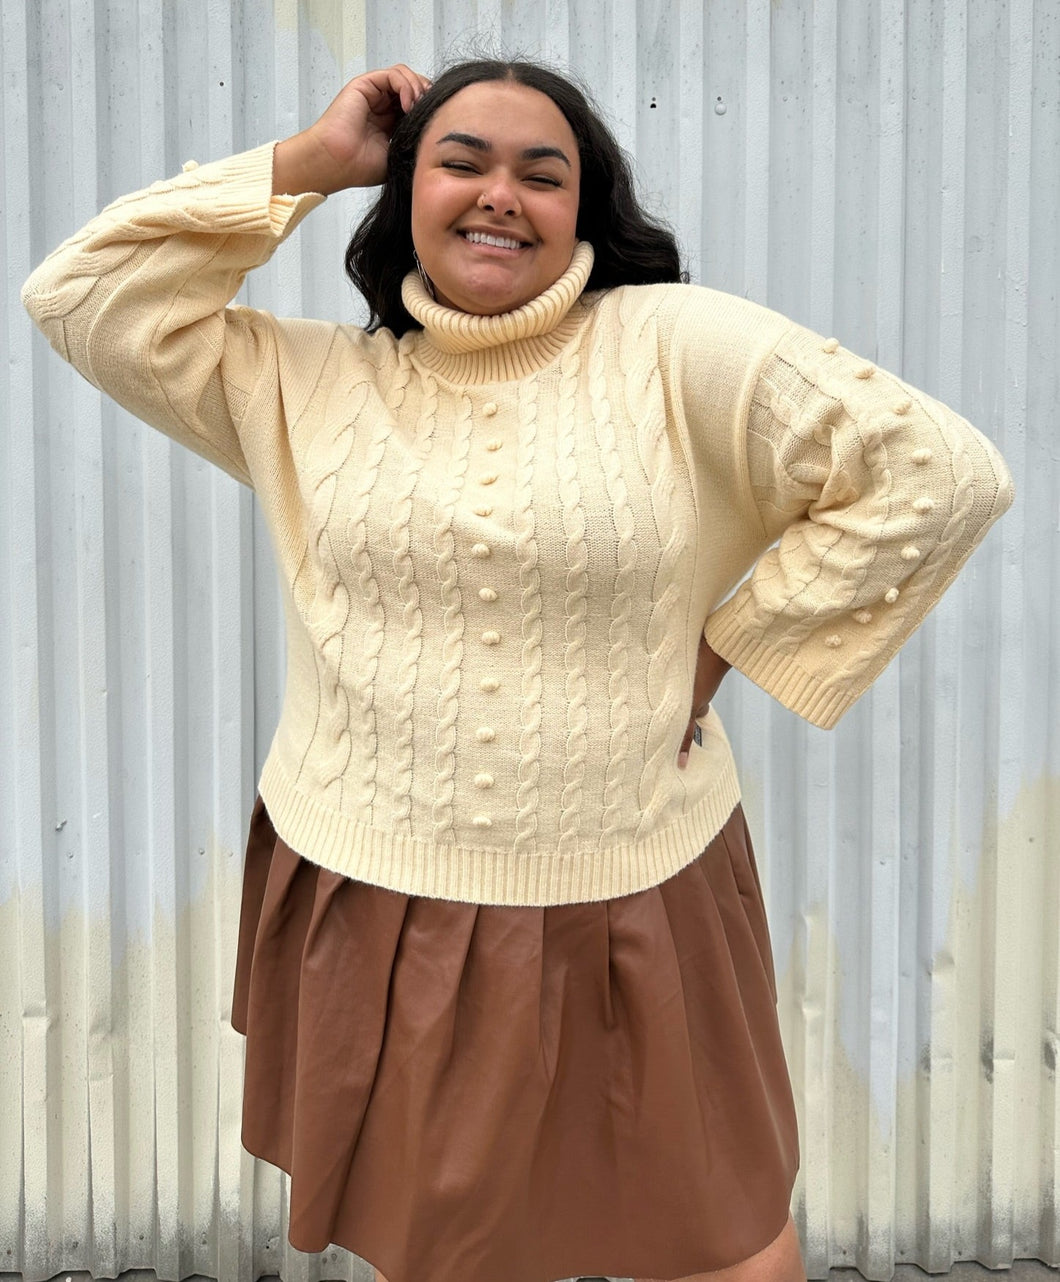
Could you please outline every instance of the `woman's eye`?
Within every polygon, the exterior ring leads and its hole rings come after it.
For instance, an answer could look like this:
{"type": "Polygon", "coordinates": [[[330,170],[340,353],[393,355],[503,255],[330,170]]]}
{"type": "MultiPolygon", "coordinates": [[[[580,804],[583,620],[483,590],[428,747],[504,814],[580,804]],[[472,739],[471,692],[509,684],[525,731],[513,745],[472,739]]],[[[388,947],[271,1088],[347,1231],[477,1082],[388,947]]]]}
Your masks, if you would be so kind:
{"type": "Polygon", "coordinates": [[[558,188],[562,185],[561,181],[553,177],[546,175],[532,175],[529,180],[536,183],[541,183],[558,188]]]}
{"type": "Polygon", "coordinates": [[[457,161],[447,161],[443,163],[443,167],[454,170],[471,173],[476,172],[475,167],[471,164],[467,162],[457,161]]]}

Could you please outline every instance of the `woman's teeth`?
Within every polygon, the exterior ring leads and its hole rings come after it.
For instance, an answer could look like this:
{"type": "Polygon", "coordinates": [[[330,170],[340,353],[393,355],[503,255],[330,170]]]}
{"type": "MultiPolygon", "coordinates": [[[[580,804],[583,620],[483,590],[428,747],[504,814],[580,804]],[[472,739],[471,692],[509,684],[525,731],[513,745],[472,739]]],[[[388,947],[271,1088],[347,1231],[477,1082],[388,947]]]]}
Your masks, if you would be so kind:
{"type": "Polygon", "coordinates": [[[522,242],[518,240],[479,232],[464,232],[465,237],[470,243],[487,245],[510,249],[518,249],[522,247],[522,242]]]}

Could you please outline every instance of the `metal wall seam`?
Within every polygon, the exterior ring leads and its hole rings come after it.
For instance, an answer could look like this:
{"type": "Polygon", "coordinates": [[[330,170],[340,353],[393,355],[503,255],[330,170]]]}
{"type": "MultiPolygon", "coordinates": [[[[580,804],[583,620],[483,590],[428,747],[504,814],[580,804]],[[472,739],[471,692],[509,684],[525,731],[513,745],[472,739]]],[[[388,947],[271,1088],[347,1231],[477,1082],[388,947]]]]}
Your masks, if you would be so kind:
{"type": "MultiPolygon", "coordinates": [[[[1033,0],[1009,0],[1006,29],[997,42],[1004,47],[1007,82],[1004,185],[1004,230],[1001,239],[1005,264],[1003,346],[1004,373],[999,441],[1015,477],[1025,477],[1028,364],[1029,223],[1031,206],[1031,110],[1033,82],[1033,0]]],[[[1017,1072],[1017,1051],[1025,1013],[1019,1002],[1010,999],[1010,941],[1020,928],[1023,868],[1000,841],[998,856],[997,926],[991,988],[994,996],[990,1044],[993,1056],[990,1164],[988,1178],[991,1234],[986,1263],[1010,1260],[1017,1246],[1016,1204],[1025,1186],[1021,1176],[1021,1088],[1017,1072]]],[[[1005,830],[1007,814],[1027,783],[1022,725],[1028,693],[1026,664],[1012,661],[1001,666],[999,689],[1001,710],[997,800],[999,833],[1005,830]]],[[[1004,652],[1018,656],[1026,626],[1026,575],[1005,575],[1001,588],[1001,642],[1004,652]]],[[[1013,565],[1028,539],[1026,503],[1020,502],[1000,530],[1003,557],[1013,565]]],[[[1017,850],[1027,849],[1023,821],[1018,821],[1017,850]]]]}
{"type": "MultiPolygon", "coordinates": [[[[114,431],[122,436],[126,456],[139,478],[143,496],[136,515],[143,547],[142,608],[124,626],[131,661],[142,662],[142,728],[146,787],[143,796],[125,798],[128,823],[126,858],[146,861],[145,937],[129,960],[129,1122],[126,1154],[125,1258],[148,1245],[154,1268],[161,1277],[180,1277],[190,1217],[185,1195],[191,1154],[187,1128],[173,1123],[187,1107],[189,1056],[187,948],[181,946],[182,867],[189,864],[192,879],[203,856],[197,845],[188,849],[187,779],[178,746],[189,686],[179,658],[177,593],[182,567],[178,546],[183,524],[177,518],[186,461],[166,437],[138,430],[129,416],[119,411],[114,431]],[[149,1244],[144,1227],[144,1195],[151,1199],[155,1229],[149,1244]],[[148,1108],[162,1122],[148,1130],[137,1125],[137,1111],[148,1108]]],[[[136,6],[135,85],[142,122],[135,151],[140,175],[170,175],[183,158],[173,155],[172,113],[180,111],[169,70],[176,57],[174,14],[167,15],[164,0],[139,0],[136,6]]],[[[131,582],[122,594],[136,592],[131,582]]]]}
{"type": "MultiPolygon", "coordinates": [[[[0,973],[7,978],[0,995],[0,1142],[9,1160],[0,1165],[0,1267],[10,1270],[20,1256],[23,1233],[22,1197],[30,1179],[39,1187],[39,1176],[25,1170],[25,1126],[39,1140],[44,1117],[37,1094],[44,1067],[40,1034],[48,1019],[44,972],[45,938],[40,870],[43,863],[43,820],[38,586],[38,467],[34,434],[41,409],[32,381],[37,353],[15,292],[7,290],[3,331],[8,344],[4,403],[7,428],[0,436],[0,485],[5,488],[0,510],[0,596],[0,655],[4,676],[0,686],[0,723],[5,769],[0,772],[0,805],[5,816],[0,861],[0,973]]],[[[0,155],[4,217],[2,256],[8,279],[23,279],[31,268],[30,211],[32,188],[28,82],[31,63],[26,5],[11,4],[0,8],[0,88],[5,144],[0,155]]]]}
{"type": "Polygon", "coordinates": [[[628,0],[625,21],[613,9],[610,15],[611,29],[610,51],[611,57],[609,83],[610,95],[611,123],[619,143],[631,156],[636,156],[637,105],[639,98],[638,20],[637,0],[628,0]]]}
{"type": "MultiPolygon", "coordinates": [[[[901,808],[894,805],[894,783],[900,777],[901,735],[900,664],[891,664],[870,691],[872,762],[871,776],[872,818],[869,839],[873,852],[870,894],[862,901],[871,909],[866,926],[873,974],[868,1056],[868,1183],[864,1210],[865,1240],[859,1244],[858,1266],[867,1277],[887,1277],[898,1250],[895,1208],[898,1181],[901,1002],[901,955],[912,942],[900,927],[905,867],[901,858],[901,808]]],[[[882,0],[875,10],[879,26],[870,36],[877,41],[875,100],[871,114],[876,165],[875,182],[876,230],[874,333],[876,359],[887,371],[901,367],[902,251],[904,220],[904,0],[882,0]]]]}
{"type": "Polygon", "coordinates": [[[821,0],[815,7],[812,28],[812,111],[810,157],[809,255],[813,266],[810,282],[807,323],[819,332],[830,330],[835,300],[835,240],[836,146],[838,19],[837,0],[821,0]]]}
{"type": "MultiPolygon", "coordinates": [[[[177,535],[173,497],[179,489],[173,444],[159,434],[148,434],[136,449],[143,483],[142,523],[144,534],[144,722],[146,791],[137,809],[136,823],[144,838],[143,850],[128,849],[127,857],[147,860],[149,885],[146,965],[130,968],[130,982],[140,990],[133,1010],[145,1012],[145,1022],[130,1021],[128,1054],[142,1076],[143,1107],[150,1102],[154,1116],[170,1120],[186,1105],[190,1031],[186,1016],[188,992],[187,947],[182,947],[180,869],[183,862],[201,863],[204,851],[187,847],[188,825],[178,800],[178,782],[183,785],[177,747],[180,701],[188,685],[178,686],[175,552],[177,535]]],[[[134,1111],[130,1109],[130,1141],[125,1158],[131,1169],[139,1165],[150,1178],[157,1220],[154,1267],[162,1277],[180,1276],[182,1227],[187,1211],[181,1187],[190,1158],[188,1128],[170,1123],[153,1127],[143,1153],[131,1138],[137,1131],[134,1111]]],[[[142,1186],[130,1186],[127,1218],[142,1186]]],[[[141,63],[141,87],[151,68],[141,63]]],[[[145,39],[140,48],[150,50],[150,41],[145,39]]],[[[125,1229],[132,1237],[131,1219],[125,1229]]]]}
{"type": "MultiPolygon", "coordinates": [[[[771,18],[771,45],[777,45],[769,80],[776,86],[782,57],[788,66],[782,97],[799,99],[780,148],[773,140],[781,121],[772,90],[768,126],[770,166],[774,149],[779,151],[773,180],[788,190],[808,217],[796,240],[786,228],[777,186],[770,184],[767,219],[749,209],[749,216],[769,225],[769,244],[761,246],[771,270],[767,288],[784,310],[795,293],[785,282],[791,264],[796,279],[803,272],[807,250],[816,270],[806,272],[810,287],[798,319],[829,332],[835,301],[835,189],[839,108],[835,70],[840,48],[840,17],[838,5],[827,3],[811,14],[795,12],[782,24],[781,14],[771,18]],[[814,71],[808,92],[800,87],[798,68],[809,64],[814,71]],[[793,250],[784,262],[778,262],[781,244],[793,250]]],[[[806,908],[798,944],[802,957],[797,983],[800,1039],[804,1055],[801,1141],[805,1154],[796,1205],[801,1204],[807,1269],[816,1275],[827,1271],[835,1219],[844,1216],[831,1192],[836,1174],[836,1142],[850,1145],[854,1119],[846,1116],[847,1139],[838,1137],[833,1103],[827,1092],[810,1084],[831,1081],[835,1070],[834,1037],[838,1012],[836,940],[830,926],[837,913],[834,871],[836,847],[834,816],[818,806],[795,804],[800,824],[792,891],[806,908]]],[[[781,725],[781,710],[770,708],[770,720],[799,763],[788,786],[807,796],[835,796],[837,739],[803,724],[781,725]]],[[[776,818],[760,836],[767,844],[784,805],[781,800],[776,818]]]]}
{"type": "Polygon", "coordinates": [[[1028,656],[1027,702],[1030,738],[1036,745],[1043,786],[1035,789],[1029,810],[1034,828],[1024,849],[1029,855],[1032,842],[1043,871],[1040,884],[1041,903],[1057,906],[1051,920],[1046,916],[1041,945],[1042,986],[1039,1024],[1032,1026],[1040,1035],[1040,1045],[1028,1051],[1033,1063],[1037,1051],[1041,1058],[1041,1128],[1037,1196],[1039,1250],[1047,1258],[1060,1262],[1060,928],[1060,852],[1055,847],[1055,835],[1060,831],[1060,691],[1055,655],[1055,621],[1060,618],[1060,557],[1056,553],[1060,522],[1055,496],[1060,490],[1060,461],[1036,426],[1055,419],[1050,407],[1060,404],[1060,369],[1053,359],[1046,374],[1038,357],[1042,349],[1039,336],[1060,331],[1060,243],[1056,235],[1056,210],[1060,205],[1060,77],[1055,76],[1056,49],[1060,43],[1060,10],[1054,5],[1034,5],[1031,129],[1031,201],[1028,351],[1026,476],[1023,501],[1029,514],[1024,523],[1029,533],[1036,528],[1032,514],[1046,493],[1053,497],[1050,515],[1043,524],[1048,532],[1036,544],[1034,559],[1028,569],[1032,587],[1027,602],[1027,640],[1022,651],[1028,656]],[[1053,620],[1053,627],[1041,627],[1043,617],[1053,620]]]}
{"type": "MultiPolygon", "coordinates": [[[[93,1273],[115,1272],[118,1259],[116,1189],[116,1119],[112,915],[98,910],[112,899],[113,866],[108,852],[120,848],[120,823],[109,802],[112,773],[110,721],[117,708],[107,697],[115,672],[115,638],[109,624],[108,600],[113,559],[107,555],[102,400],[87,383],[77,378],[70,389],[72,400],[74,477],[75,593],[56,614],[67,613],[64,631],[77,637],[77,682],[80,737],[74,740],[75,759],[68,764],[68,784],[80,801],[79,812],[69,825],[65,853],[81,910],[65,932],[71,940],[75,919],[80,937],[77,955],[63,955],[63,969],[79,963],[82,973],[75,988],[63,984],[62,1021],[64,1041],[77,1039],[77,1059],[84,1055],[84,1101],[63,1094],[61,1145],[83,1116],[85,1133],[80,1149],[88,1156],[87,1171],[63,1161],[64,1203],[77,1204],[80,1182],[87,1174],[88,1196],[77,1234],[84,1238],[93,1273]],[[80,839],[80,852],[74,848],[75,833],[80,839]]],[[[98,46],[96,12],[78,5],[70,12],[72,47],[87,52],[71,62],[74,109],[71,121],[72,188],[91,210],[99,207],[100,146],[106,136],[99,117],[100,88],[95,52],[98,46]]],[[[76,1250],[76,1238],[64,1244],[76,1250]]]]}
{"type": "Polygon", "coordinates": [[[743,278],[742,283],[745,296],[764,303],[768,294],[770,183],[771,166],[770,127],[771,9],[770,0],[747,0],[744,19],[745,57],[745,165],[742,180],[744,207],[743,235],[744,245],[743,278]]]}
{"type": "Polygon", "coordinates": [[[678,6],[678,64],[675,85],[671,86],[677,143],[676,206],[672,214],[686,258],[693,244],[697,271],[693,279],[702,279],[698,269],[703,260],[699,234],[703,224],[703,188],[705,135],[712,117],[707,114],[704,68],[706,53],[704,37],[705,17],[702,6],[683,6],[678,6]]]}
{"type": "MultiPolygon", "coordinates": [[[[931,370],[941,400],[950,405],[963,402],[963,273],[953,269],[962,254],[964,234],[963,166],[966,143],[967,18],[964,4],[948,2],[935,11],[939,15],[943,93],[940,104],[940,203],[937,255],[938,329],[933,351],[938,355],[931,370]]],[[[932,1003],[927,1073],[931,1147],[927,1189],[927,1267],[948,1267],[959,1235],[957,1178],[959,1159],[957,1110],[958,1014],[954,941],[942,943],[933,927],[928,940],[932,1003]]],[[[933,879],[946,903],[959,883],[954,859],[954,817],[953,746],[956,742],[957,702],[950,690],[939,700],[930,697],[933,679],[946,671],[945,656],[960,655],[955,611],[938,612],[923,630],[922,651],[925,696],[920,702],[925,722],[931,726],[933,757],[922,780],[931,819],[924,844],[931,853],[933,879]]]]}
{"type": "MultiPolygon", "coordinates": [[[[18,1076],[2,1094],[18,1108],[19,1117],[8,1114],[5,1128],[18,1159],[12,1167],[21,1177],[21,1187],[5,1205],[17,1224],[7,1225],[17,1264],[27,1238],[40,1258],[48,1259],[49,1115],[47,1092],[52,1015],[47,974],[49,952],[42,874],[47,848],[55,843],[54,830],[45,843],[45,788],[42,772],[45,749],[47,658],[42,654],[41,511],[39,492],[43,484],[35,440],[38,420],[46,417],[47,405],[35,376],[40,352],[32,349],[17,312],[18,302],[8,294],[8,337],[17,358],[11,373],[21,372],[23,383],[10,382],[8,396],[11,460],[9,518],[11,567],[6,577],[9,585],[13,695],[11,709],[12,789],[9,799],[14,830],[13,875],[7,909],[11,913],[17,964],[7,974],[18,977],[12,1008],[17,1004],[21,1055],[18,1076]]],[[[36,176],[31,166],[30,68],[34,66],[28,6],[3,6],[4,110],[4,190],[6,264],[11,273],[31,267],[31,208],[36,176]]]]}
{"type": "MultiPolygon", "coordinates": [[[[1044,1124],[1042,1128],[1040,1170],[1040,1197],[1042,1208],[1040,1219],[1041,1242],[1036,1250],[1050,1260],[1060,1260],[1060,935],[1060,934],[1057,930],[1051,934],[1046,931],[1043,946],[1043,967],[1045,978],[1042,1007],[1042,1049],[1044,1082],[1042,1108],[1044,1124]]],[[[1045,863],[1046,875],[1043,888],[1045,904],[1060,904],[1060,857],[1045,863]]],[[[1045,822],[1039,831],[1060,831],[1060,804],[1051,809],[1046,802],[1043,808],[1045,822]]]]}
{"type": "Polygon", "coordinates": [[[544,59],[548,62],[563,66],[570,65],[571,44],[570,40],[571,28],[571,15],[568,0],[544,0],[543,9],[544,27],[542,44],[544,59]]]}

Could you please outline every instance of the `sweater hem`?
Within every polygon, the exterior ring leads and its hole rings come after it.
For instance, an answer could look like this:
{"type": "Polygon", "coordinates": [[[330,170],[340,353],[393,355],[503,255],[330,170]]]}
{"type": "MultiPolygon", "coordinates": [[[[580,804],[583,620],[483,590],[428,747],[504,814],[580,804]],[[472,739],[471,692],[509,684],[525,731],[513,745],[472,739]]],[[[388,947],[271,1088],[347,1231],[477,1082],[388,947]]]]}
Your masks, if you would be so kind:
{"type": "Polygon", "coordinates": [[[456,846],[434,847],[431,843],[371,828],[304,794],[292,783],[279,759],[269,754],[258,788],[279,837],[303,858],[346,877],[410,895],[461,902],[513,906],[552,906],[616,898],[648,889],[670,878],[698,857],[723,826],[741,799],[735,762],[731,760],[703,798],[676,821],[635,844],[585,849],[572,854],[534,853],[456,846]]]}

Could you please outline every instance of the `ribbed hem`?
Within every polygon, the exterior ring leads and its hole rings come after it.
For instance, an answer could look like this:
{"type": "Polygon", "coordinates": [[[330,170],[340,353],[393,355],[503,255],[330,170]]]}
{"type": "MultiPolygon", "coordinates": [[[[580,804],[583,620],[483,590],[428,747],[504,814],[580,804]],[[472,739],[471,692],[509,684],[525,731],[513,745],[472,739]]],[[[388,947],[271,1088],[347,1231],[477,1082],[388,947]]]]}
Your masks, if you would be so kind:
{"type": "Polygon", "coordinates": [[[822,729],[831,729],[867,688],[868,682],[861,686],[830,687],[798,665],[793,658],[747,636],[738,620],[720,611],[708,618],[704,631],[705,638],[718,655],[789,709],[822,729]]]}
{"type": "Polygon", "coordinates": [[[440,846],[370,828],[303,794],[291,782],[273,750],[266,762],[258,786],[273,825],[283,841],[304,858],[345,876],[407,894],[462,902],[517,906],[544,906],[597,901],[628,895],[661,883],[692,862],[719,832],[741,798],[735,764],[731,757],[706,796],[676,822],[638,843],[560,855],[554,853],[526,855],[506,850],[440,846]]]}

